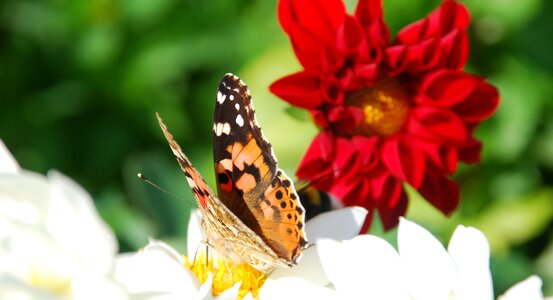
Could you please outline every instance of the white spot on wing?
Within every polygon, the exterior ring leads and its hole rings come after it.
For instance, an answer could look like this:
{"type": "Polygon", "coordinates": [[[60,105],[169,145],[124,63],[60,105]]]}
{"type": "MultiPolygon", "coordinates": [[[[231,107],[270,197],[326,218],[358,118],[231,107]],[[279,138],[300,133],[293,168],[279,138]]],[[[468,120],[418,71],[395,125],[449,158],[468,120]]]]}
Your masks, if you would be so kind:
{"type": "Polygon", "coordinates": [[[222,131],[224,133],[227,135],[229,135],[231,128],[229,123],[224,123],[222,131]]]}
{"type": "Polygon", "coordinates": [[[216,125],[216,129],[214,130],[216,135],[219,136],[221,136],[223,128],[223,124],[221,123],[217,123],[216,125]]]}
{"type": "Polygon", "coordinates": [[[217,136],[221,136],[223,133],[227,135],[230,133],[231,128],[229,123],[217,123],[215,127],[214,126],[214,131],[217,136]]]}
{"type": "Polygon", "coordinates": [[[240,108],[240,104],[238,103],[235,104],[235,109],[238,111],[240,108]]]}
{"type": "Polygon", "coordinates": [[[229,98],[232,102],[234,99],[234,95],[231,94],[229,97],[229,98]]]}
{"type": "Polygon", "coordinates": [[[241,115],[239,113],[236,118],[236,122],[241,128],[244,125],[244,121],[241,115]]]}
{"type": "Polygon", "coordinates": [[[220,105],[221,104],[225,101],[226,95],[222,94],[219,90],[217,93],[217,101],[220,105]]]}

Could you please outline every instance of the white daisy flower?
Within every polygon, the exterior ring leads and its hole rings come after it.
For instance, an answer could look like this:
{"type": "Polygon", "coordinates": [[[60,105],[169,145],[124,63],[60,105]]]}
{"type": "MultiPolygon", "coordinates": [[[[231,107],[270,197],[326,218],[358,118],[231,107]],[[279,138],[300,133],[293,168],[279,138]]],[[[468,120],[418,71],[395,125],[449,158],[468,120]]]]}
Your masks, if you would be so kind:
{"type": "Polygon", "coordinates": [[[192,212],[188,232],[188,257],[181,257],[175,250],[165,243],[153,241],[137,254],[120,255],[113,277],[128,290],[132,297],[144,299],[217,299],[256,298],[263,299],[282,299],[292,287],[296,292],[295,297],[317,297],[317,299],[335,299],[335,291],[327,286],[330,282],[323,270],[317,250],[317,241],[322,238],[333,239],[349,239],[358,234],[367,213],[364,208],[353,207],[322,214],[306,223],[306,235],[316,245],[305,250],[304,255],[297,266],[290,269],[280,269],[268,275],[258,271],[246,264],[237,264],[215,254],[214,249],[209,249],[209,258],[206,257],[204,239],[200,223],[201,217],[199,211],[192,212]]]}
{"type": "MultiPolygon", "coordinates": [[[[528,278],[514,285],[514,286],[507,290],[505,294],[499,297],[499,300],[539,300],[544,299],[543,294],[541,290],[542,286],[542,280],[537,276],[533,275],[528,278]]],[[[552,299],[550,296],[546,299],[552,299]]]]}
{"type": "MultiPolygon", "coordinates": [[[[386,240],[370,235],[360,235],[348,241],[340,241],[325,240],[319,241],[319,254],[321,258],[322,266],[339,298],[358,298],[361,294],[364,299],[455,300],[469,299],[474,300],[490,300],[494,298],[491,273],[489,267],[489,245],[484,235],[477,228],[458,226],[451,239],[447,251],[442,245],[430,232],[415,223],[401,218],[398,231],[398,252],[386,240]]],[[[544,299],[541,290],[541,281],[537,276],[533,276],[516,285],[498,299],[505,300],[522,299],[537,300],[544,299]]]]}
{"type": "Polygon", "coordinates": [[[90,196],[75,182],[58,172],[52,171],[46,176],[21,169],[1,140],[0,143],[0,299],[96,299],[101,298],[126,299],[126,293],[106,276],[110,272],[117,250],[117,244],[113,233],[97,214],[90,196]]]}

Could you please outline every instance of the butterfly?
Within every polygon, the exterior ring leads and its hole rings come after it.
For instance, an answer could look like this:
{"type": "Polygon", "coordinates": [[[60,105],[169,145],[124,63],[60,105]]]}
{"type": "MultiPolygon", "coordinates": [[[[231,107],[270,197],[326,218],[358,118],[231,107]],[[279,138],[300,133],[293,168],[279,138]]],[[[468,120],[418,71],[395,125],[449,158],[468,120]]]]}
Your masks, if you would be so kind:
{"type": "Polygon", "coordinates": [[[202,214],[202,226],[206,233],[207,243],[224,256],[242,261],[263,272],[270,273],[276,268],[288,268],[296,265],[307,245],[304,228],[305,212],[291,179],[278,167],[277,160],[271,145],[265,137],[256,120],[250,92],[246,84],[235,75],[228,73],[221,80],[216,97],[213,130],[213,147],[214,163],[217,182],[217,197],[212,191],[178,145],[157,113],[158,122],[192,190],[202,214]]]}

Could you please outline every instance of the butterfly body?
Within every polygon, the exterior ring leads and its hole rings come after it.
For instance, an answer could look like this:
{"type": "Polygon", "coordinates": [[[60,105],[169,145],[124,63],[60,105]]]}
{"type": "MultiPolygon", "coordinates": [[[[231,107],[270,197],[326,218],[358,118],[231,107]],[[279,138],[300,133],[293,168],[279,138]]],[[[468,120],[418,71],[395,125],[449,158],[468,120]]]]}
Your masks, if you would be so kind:
{"type": "Polygon", "coordinates": [[[193,191],[202,212],[202,225],[208,238],[208,243],[225,256],[243,261],[264,272],[269,273],[278,267],[285,268],[295,265],[307,243],[303,227],[305,214],[291,180],[278,166],[276,158],[270,144],[264,136],[256,120],[250,93],[246,85],[236,75],[228,74],[221,81],[217,94],[213,130],[214,154],[214,164],[217,177],[217,187],[219,198],[215,195],[182,151],[158,115],[158,120],[163,132],[193,191]]]}

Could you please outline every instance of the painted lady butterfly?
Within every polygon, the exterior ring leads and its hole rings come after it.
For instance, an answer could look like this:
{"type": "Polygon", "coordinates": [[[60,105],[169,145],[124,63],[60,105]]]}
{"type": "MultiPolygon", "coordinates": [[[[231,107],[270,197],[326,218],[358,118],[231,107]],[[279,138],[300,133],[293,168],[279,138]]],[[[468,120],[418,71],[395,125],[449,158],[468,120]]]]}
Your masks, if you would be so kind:
{"type": "Polygon", "coordinates": [[[265,138],[255,118],[255,112],[251,102],[251,95],[248,88],[238,77],[229,73],[224,76],[220,83],[216,98],[213,131],[214,159],[217,182],[218,198],[210,189],[182,151],[167,129],[161,118],[157,115],[160,126],[173,152],[191,187],[202,212],[202,225],[208,237],[208,244],[225,256],[247,262],[258,270],[269,273],[277,267],[287,268],[296,264],[307,244],[304,228],[305,211],[300,202],[292,181],[279,167],[271,145],[265,138]]]}

